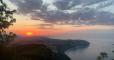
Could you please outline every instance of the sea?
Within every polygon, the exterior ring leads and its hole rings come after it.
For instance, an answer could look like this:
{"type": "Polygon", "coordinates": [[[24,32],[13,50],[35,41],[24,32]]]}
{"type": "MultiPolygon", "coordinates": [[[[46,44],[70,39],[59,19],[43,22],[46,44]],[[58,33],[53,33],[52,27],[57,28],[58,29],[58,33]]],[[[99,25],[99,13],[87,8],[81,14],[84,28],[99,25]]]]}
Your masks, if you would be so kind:
{"type": "Polygon", "coordinates": [[[71,60],[96,60],[96,59],[100,54],[102,52],[107,52],[108,56],[109,57],[105,59],[108,60],[110,60],[114,58],[114,54],[112,52],[114,49],[114,30],[112,29],[104,29],[106,30],[100,29],[96,29],[98,30],[89,30],[77,31],[79,32],[75,31],[66,33],[56,36],[54,36],[54,38],[67,39],[73,39],[78,40],[79,39],[88,41],[90,44],[87,48],[81,49],[70,49],[65,52],[65,54],[71,58],[71,60]]]}

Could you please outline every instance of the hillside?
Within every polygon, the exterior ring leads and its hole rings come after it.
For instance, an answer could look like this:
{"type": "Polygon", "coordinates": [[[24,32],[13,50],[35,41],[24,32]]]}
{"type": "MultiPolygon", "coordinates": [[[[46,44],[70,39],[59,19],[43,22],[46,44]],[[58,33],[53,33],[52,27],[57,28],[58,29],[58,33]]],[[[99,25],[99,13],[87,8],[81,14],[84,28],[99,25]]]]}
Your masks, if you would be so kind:
{"type": "MultiPolygon", "coordinates": [[[[80,49],[85,48],[89,46],[89,42],[88,42],[84,40],[74,40],[70,39],[64,40],[60,39],[56,39],[45,37],[33,37],[29,38],[25,37],[27,38],[23,37],[25,38],[21,38],[21,40],[13,41],[14,42],[10,43],[10,46],[15,46],[24,48],[22,47],[25,46],[26,47],[27,45],[29,49],[25,51],[29,51],[28,54],[31,50],[32,51],[29,47],[30,44],[30,46],[36,44],[37,45],[44,45],[50,48],[54,53],[53,52],[54,56],[54,60],[70,60],[70,58],[66,55],[63,53],[69,49],[74,49],[72,48],[76,49],[80,49]]],[[[17,47],[17,50],[19,50],[22,48],[18,49],[17,47]]],[[[23,50],[25,50],[25,49],[21,49],[23,50]]],[[[40,46],[36,46],[38,47],[40,46]]]]}

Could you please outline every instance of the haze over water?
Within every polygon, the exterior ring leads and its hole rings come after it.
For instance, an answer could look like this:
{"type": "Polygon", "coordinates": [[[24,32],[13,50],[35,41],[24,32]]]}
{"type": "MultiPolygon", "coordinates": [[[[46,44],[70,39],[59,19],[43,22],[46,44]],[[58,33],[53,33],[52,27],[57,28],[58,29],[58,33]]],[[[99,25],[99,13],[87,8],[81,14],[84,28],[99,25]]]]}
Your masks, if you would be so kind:
{"type": "Polygon", "coordinates": [[[73,60],[95,60],[99,53],[103,51],[110,53],[113,49],[114,37],[114,0],[4,0],[8,5],[9,8],[18,10],[17,11],[17,12],[14,16],[17,20],[17,21],[14,25],[14,26],[9,28],[9,31],[11,31],[21,36],[48,36],[53,38],[62,39],[78,39],[87,40],[89,43],[90,41],[90,46],[88,48],[76,50],[70,50],[66,51],[66,54],[73,60]]]}
{"type": "Polygon", "coordinates": [[[110,59],[112,56],[112,51],[114,47],[112,44],[114,44],[114,31],[112,30],[86,30],[88,31],[84,31],[72,33],[67,33],[61,36],[62,37],[58,36],[57,38],[61,38],[65,39],[63,38],[68,39],[79,39],[88,40],[86,41],[90,42],[90,46],[88,48],[75,50],[74,48],[74,50],[70,50],[70,48],[67,52],[66,50],[66,54],[73,60],[96,60],[96,57],[99,56],[100,52],[105,52],[109,53],[110,59]]]}

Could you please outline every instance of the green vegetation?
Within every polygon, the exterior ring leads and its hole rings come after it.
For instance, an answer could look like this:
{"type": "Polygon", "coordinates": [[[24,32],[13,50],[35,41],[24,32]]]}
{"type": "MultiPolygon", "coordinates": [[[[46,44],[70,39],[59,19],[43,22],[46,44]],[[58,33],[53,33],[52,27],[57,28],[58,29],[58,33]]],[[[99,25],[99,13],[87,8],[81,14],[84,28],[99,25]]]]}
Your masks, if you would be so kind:
{"type": "Polygon", "coordinates": [[[9,46],[5,47],[7,46],[1,46],[0,44],[0,60],[55,60],[56,54],[57,53],[54,53],[51,49],[46,46],[42,44],[29,44],[31,45],[27,45],[15,46],[9,46]]]}
{"type": "Polygon", "coordinates": [[[97,57],[97,60],[105,60],[105,58],[108,58],[108,54],[106,52],[102,52],[101,51],[100,56],[97,57]]]}
{"type": "MultiPolygon", "coordinates": [[[[102,52],[101,51],[100,56],[97,57],[96,60],[108,60],[106,59],[110,57],[107,55],[110,55],[106,52],[102,52]]],[[[114,50],[112,52],[114,55],[114,50]]],[[[114,60],[114,58],[110,58],[113,60],[114,60]]]]}
{"type": "Polygon", "coordinates": [[[9,32],[5,30],[9,28],[9,26],[13,25],[14,22],[16,22],[16,20],[13,16],[13,15],[16,11],[17,10],[12,10],[8,8],[6,4],[5,4],[3,0],[0,0],[0,60],[59,60],[57,59],[62,60],[61,58],[65,56],[66,58],[67,59],[63,58],[66,60],[71,60],[64,54],[60,55],[52,51],[49,47],[42,44],[32,44],[28,45],[30,44],[15,46],[16,45],[12,45],[14,46],[8,45],[9,42],[15,39],[16,36],[17,35],[12,32],[9,32]]]}
{"type": "Polygon", "coordinates": [[[16,20],[13,16],[13,12],[14,13],[17,11],[15,10],[10,10],[4,2],[3,0],[0,0],[0,60],[46,60],[50,59],[48,60],[54,60],[52,59],[53,55],[52,55],[53,53],[49,48],[43,45],[33,45],[19,46],[9,46],[6,44],[10,42],[8,41],[14,40],[14,39],[16,36],[17,35],[12,32],[5,31],[7,30],[5,29],[9,28],[9,26],[13,25],[14,22],[16,22],[16,20]]]}
{"type": "Polygon", "coordinates": [[[16,36],[17,35],[12,32],[8,32],[10,33],[6,32],[5,28],[6,30],[9,26],[13,25],[14,22],[16,22],[16,20],[13,16],[13,13],[17,11],[15,10],[10,10],[4,2],[3,0],[0,0],[0,42],[3,43],[7,43],[11,40],[15,40],[14,39],[16,36]]]}
{"type": "Polygon", "coordinates": [[[81,48],[83,48],[89,46],[89,43],[86,41],[82,40],[72,41],[74,40],[70,40],[64,41],[66,40],[51,39],[47,38],[43,38],[43,41],[44,39],[46,43],[46,41],[50,44],[48,45],[52,45],[57,48],[55,50],[52,48],[49,47],[51,46],[47,46],[43,44],[32,44],[16,45],[8,45],[9,42],[15,39],[16,36],[17,35],[12,32],[7,32],[9,31],[5,30],[9,28],[9,26],[14,25],[12,24],[16,22],[16,20],[13,16],[13,15],[16,11],[17,10],[12,10],[8,8],[6,4],[5,4],[3,0],[0,0],[0,60],[70,60],[70,58],[66,55],[63,53],[67,50],[76,46],[76,47],[81,48]],[[55,51],[57,52],[54,52],[55,51]]]}

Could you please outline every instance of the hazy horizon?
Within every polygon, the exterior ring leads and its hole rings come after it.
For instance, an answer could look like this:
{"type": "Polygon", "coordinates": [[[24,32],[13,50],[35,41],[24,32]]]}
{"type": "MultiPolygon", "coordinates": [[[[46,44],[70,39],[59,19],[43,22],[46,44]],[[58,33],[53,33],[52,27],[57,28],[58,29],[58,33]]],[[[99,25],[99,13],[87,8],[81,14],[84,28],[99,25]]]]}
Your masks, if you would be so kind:
{"type": "Polygon", "coordinates": [[[45,59],[50,58],[56,60],[96,60],[96,58],[105,60],[105,57],[107,57],[106,60],[113,60],[114,46],[114,0],[0,0],[0,48],[0,53],[4,54],[0,56],[1,60],[3,58],[8,59],[10,58],[14,60],[18,58],[21,59],[28,59],[30,58],[32,60],[36,58],[41,59],[45,59]],[[16,23],[15,21],[16,18],[16,23]],[[8,58],[5,57],[7,56],[8,58]]]}
{"type": "Polygon", "coordinates": [[[16,9],[17,11],[17,12],[14,16],[17,20],[17,21],[13,26],[9,27],[9,31],[15,32],[18,35],[27,36],[27,32],[32,33],[33,36],[40,36],[55,35],[59,35],[65,33],[80,31],[87,30],[109,30],[114,29],[114,17],[113,4],[114,6],[113,0],[100,0],[102,1],[96,0],[89,0],[85,1],[81,0],[49,0],[51,1],[45,0],[21,0],[23,1],[17,0],[4,0],[8,6],[9,7],[12,9],[16,9]]]}

